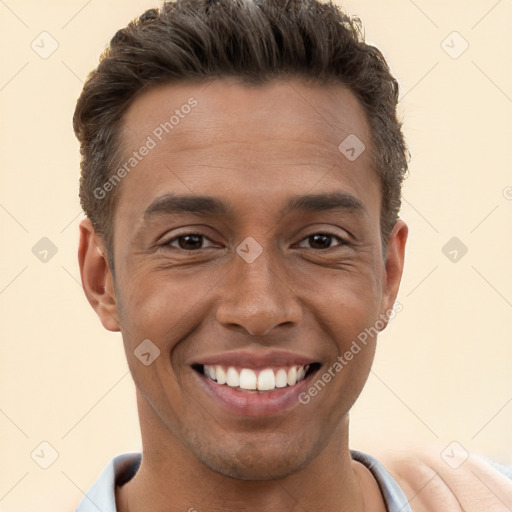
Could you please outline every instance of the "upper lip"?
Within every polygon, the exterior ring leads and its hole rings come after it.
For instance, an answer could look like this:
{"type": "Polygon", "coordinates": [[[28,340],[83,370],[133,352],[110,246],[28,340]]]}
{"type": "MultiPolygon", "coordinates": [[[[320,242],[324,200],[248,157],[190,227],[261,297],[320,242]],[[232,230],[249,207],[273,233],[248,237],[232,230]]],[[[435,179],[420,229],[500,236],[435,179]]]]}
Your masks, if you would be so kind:
{"type": "Polygon", "coordinates": [[[268,351],[261,350],[256,352],[244,351],[236,351],[206,356],[195,360],[190,364],[195,365],[212,365],[235,366],[246,368],[252,368],[256,369],[265,368],[273,366],[291,366],[295,365],[304,366],[318,361],[310,357],[285,351],[278,351],[274,350],[268,351]]]}

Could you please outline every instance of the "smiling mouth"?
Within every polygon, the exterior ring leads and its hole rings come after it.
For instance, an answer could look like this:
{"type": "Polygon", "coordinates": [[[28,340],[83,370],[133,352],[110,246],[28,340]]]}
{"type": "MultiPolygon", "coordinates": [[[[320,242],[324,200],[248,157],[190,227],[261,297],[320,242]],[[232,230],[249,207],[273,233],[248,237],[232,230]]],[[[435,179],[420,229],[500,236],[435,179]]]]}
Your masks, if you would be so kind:
{"type": "Polygon", "coordinates": [[[285,366],[277,368],[266,368],[256,369],[218,365],[206,365],[196,364],[192,365],[193,369],[204,377],[214,382],[220,386],[226,386],[242,392],[256,393],[261,392],[266,392],[293,386],[315,372],[321,367],[320,363],[312,363],[307,365],[299,365],[285,366]]]}

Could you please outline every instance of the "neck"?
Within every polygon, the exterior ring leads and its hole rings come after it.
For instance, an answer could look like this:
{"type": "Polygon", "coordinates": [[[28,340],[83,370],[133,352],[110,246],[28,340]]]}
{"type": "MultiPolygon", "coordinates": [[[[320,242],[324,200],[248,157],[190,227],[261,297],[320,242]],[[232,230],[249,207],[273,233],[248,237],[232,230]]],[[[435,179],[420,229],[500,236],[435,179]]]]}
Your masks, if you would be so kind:
{"type": "Polygon", "coordinates": [[[362,512],[366,509],[364,495],[375,497],[376,482],[368,479],[368,473],[351,459],[348,444],[348,417],[344,419],[320,453],[304,467],[297,471],[275,479],[257,480],[239,480],[219,473],[204,464],[162,426],[159,420],[146,409],[148,405],[142,407],[139,400],[139,410],[143,443],[142,462],[137,474],[123,486],[116,488],[117,512],[188,512],[219,511],[232,512],[242,510],[249,512],[282,512],[295,510],[312,511],[320,510],[336,512],[362,512]],[[371,485],[375,487],[366,492],[371,485]]]}

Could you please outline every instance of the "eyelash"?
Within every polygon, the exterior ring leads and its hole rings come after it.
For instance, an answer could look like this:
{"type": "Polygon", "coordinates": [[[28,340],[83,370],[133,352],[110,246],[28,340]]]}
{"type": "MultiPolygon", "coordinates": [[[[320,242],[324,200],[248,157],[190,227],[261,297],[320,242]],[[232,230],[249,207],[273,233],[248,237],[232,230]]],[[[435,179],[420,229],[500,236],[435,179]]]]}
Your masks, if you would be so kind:
{"type": "MultiPolygon", "coordinates": [[[[193,232],[181,234],[166,242],[160,245],[164,248],[168,247],[172,247],[179,250],[187,252],[196,252],[204,248],[192,250],[183,249],[179,247],[175,247],[171,245],[173,242],[177,241],[181,238],[189,236],[196,236],[204,238],[202,239],[210,240],[207,236],[201,233],[193,232]]],[[[312,237],[316,235],[323,235],[335,239],[339,242],[335,247],[346,246],[350,245],[350,242],[343,238],[339,236],[329,232],[319,231],[306,236],[299,243],[312,237]]],[[[332,246],[324,249],[311,249],[320,251],[324,251],[334,248],[332,246]]]]}

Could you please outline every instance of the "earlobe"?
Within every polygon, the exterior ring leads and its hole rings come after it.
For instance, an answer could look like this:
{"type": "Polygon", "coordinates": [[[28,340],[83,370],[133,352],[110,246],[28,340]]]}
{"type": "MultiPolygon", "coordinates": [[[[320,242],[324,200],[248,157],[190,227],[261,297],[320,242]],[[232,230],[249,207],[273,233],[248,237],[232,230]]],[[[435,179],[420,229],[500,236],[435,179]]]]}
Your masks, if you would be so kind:
{"type": "Polygon", "coordinates": [[[96,233],[89,218],[85,218],[80,223],[80,236],[78,256],[82,285],[86,296],[89,302],[98,315],[104,327],[108,330],[114,332],[120,331],[117,309],[117,305],[112,274],[108,262],[101,239],[96,233]]]}
{"type": "MultiPolygon", "coordinates": [[[[405,254],[405,250],[408,234],[408,226],[404,221],[398,220],[395,225],[389,239],[386,250],[384,279],[383,284],[382,307],[381,318],[392,316],[394,315],[393,310],[394,304],[398,293],[404,266],[405,254]]],[[[385,320],[387,326],[388,321],[385,320]]]]}

